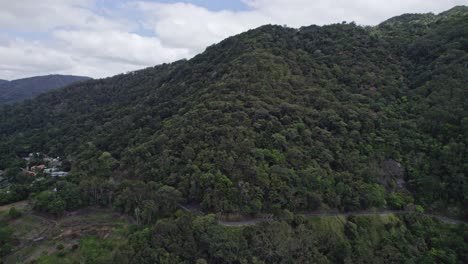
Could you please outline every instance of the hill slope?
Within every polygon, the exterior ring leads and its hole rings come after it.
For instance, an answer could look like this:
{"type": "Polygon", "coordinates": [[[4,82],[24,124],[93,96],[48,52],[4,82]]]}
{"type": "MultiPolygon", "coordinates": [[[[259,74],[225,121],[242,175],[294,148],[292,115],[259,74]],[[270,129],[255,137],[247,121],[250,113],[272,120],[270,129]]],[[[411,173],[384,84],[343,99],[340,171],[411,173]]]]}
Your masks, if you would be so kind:
{"type": "Polygon", "coordinates": [[[389,206],[397,209],[413,202],[434,209],[451,207],[466,212],[468,192],[466,181],[468,125],[466,104],[468,20],[466,12],[454,12],[419,22],[405,19],[398,23],[384,23],[376,27],[361,27],[354,24],[338,24],[320,27],[312,26],[295,29],[269,25],[226,39],[190,60],[167,64],[105,79],[85,82],[44,94],[29,102],[13,106],[5,106],[0,110],[1,168],[12,166],[14,157],[35,151],[68,156],[73,162],[72,174],[85,190],[93,195],[96,202],[110,199],[113,187],[108,185],[109,179],[138,179],[173,186],[180,191],[187,202],[200,203],[204,210],[250,213],[264,211],[273,212],[284,209],[295,210],[313,210],[321,206],[349,210],[389,206]]]}
{"type": "Polygon", "coordinates": [[[10,81],[0,80],[0,104],[10,104],[32,98],[42,93],[68,85],[72,83],[80,81],[89,80],[89,77],[76,76],[68,75],[48,75],[46,76],[38,76],[10,81]]]}

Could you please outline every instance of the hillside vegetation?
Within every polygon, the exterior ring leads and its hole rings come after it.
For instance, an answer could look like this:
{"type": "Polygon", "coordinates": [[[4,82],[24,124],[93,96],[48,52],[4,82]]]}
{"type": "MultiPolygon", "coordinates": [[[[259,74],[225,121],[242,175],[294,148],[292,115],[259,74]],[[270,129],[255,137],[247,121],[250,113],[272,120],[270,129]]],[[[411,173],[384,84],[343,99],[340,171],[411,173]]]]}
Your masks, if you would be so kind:
{"type": "MultiPolygon", "coordinates": [[[[466,97],[468,78],[468,18],[465,6],[437,15],[407,15],[391,19],[375,27],[363,27],[350,23],[305,27],[298,29],[267,25],[227,39],[188,61],[180,61],[109,78],[84,82],[44,94],[33,100],[0,108],[0,169],[14,168],[22,165],[17,158],[34,151],[65,157],[72,162],[71,178],[81,191],[92,196],[91,203],[111,204],[123,188],[109,182],[121,182],[124,178],[154,183],[143,188],[156,189],[169,187],[181,195],[182,201],[199,204],[205,211],[246,213],[312,210],[319,208],[335,208],[346,211],[378,207],[402,208],[413,203],[432,210],[448,208],[455,214],[466,214],[468,206],[467,161],[468,118],[466,97]]],[[[131,207],[142,208],[139,200],[131,207]]],[[[134,181],[129,188],[140,188],[134,181]]]]}
{"type": "Polygon", "coordinates": [[[45,76],[38,76],[20,79],[9,81],[4,80],[0,80],[0,104],[11,104],[33,98],[34,97],[42,93],[65,86],[72,83],[80,81],[90,80],[89,77],[76,76],[68,75],[49,75],[45,76]]]}
{"type": "Polygon", "coordinates": [[[467,86],[468,82],[468,11],[467,7],[457,7],[440,14],[409,14],[389,19],[376,27],[363,27],[350,23],[303,27],[299,29],[268,25],[229,38],[193,58],[99,80],[87,81],[43,94],[34,99],[0,108],[0,204],[7,204],[0,213],[0,257],[12,262],[57,263],[434,263],[468,263],[467,225],[452,218],[468,218],[467,152],[468,136],[467,86]],[[221,220],[235,217],[253,219],[254,224],[234,227],[221,220]],[[371,214],[388,208],[385,214],[371,214]],[[434,214],[453,217],[430,217],[434,214]],[[254,221],[266,216],[266,221],[254,221]]]}

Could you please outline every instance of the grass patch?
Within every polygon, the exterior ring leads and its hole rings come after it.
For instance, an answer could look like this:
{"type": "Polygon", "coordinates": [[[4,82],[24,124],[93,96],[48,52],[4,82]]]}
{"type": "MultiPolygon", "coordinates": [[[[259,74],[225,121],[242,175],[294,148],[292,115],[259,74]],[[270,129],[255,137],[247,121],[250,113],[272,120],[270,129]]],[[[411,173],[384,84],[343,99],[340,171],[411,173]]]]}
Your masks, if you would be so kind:
{"type": "Polygon", "coordinates": [[[42,255],[37,259],[37,263],[45,264],[60,263],[66,264],[71,263],[113,263],[115,258],[116,253],[118,253],[118,249],[125,241],[123,238],[119,239],[105,239],[94,236],[88,236],[80,240],[78,248],[69,247],[61,249],[49,255],[42,255]]]}
{"type": "MultiPolygon", "coordinates": [[[[23,241],[19,246],[24,248],[19,248],[5,259],[5,263],[26,263],[35,260],[39,263],[103,263],[99,261],[115,254],[112,249],[125,242],[125,236],[127,232],[128,223],[125,218],[109,209],[95,207],[97,208],[85,208],[64,216],[58,219],[34,215],[32,210],[25,210],[21,218],[14,220],[9,220],[6,222],[14,231],[13,236],[23,241]],[[44,240],[32,241],[35,239],[43,236],[44,240]]],[[[2,214],[9,214],[5,210],[2,214]]]]}
{"type": "Polygon", "coordinates": [[[345,238],[344,233],[344,223],[346,222],[346,218],[342,216],[331,216],[327,217],[309,217],[307,223],[311,229],[315,230],[319,230],[325,234],[333,234],[342,239],[344,239],[345,238]]]}

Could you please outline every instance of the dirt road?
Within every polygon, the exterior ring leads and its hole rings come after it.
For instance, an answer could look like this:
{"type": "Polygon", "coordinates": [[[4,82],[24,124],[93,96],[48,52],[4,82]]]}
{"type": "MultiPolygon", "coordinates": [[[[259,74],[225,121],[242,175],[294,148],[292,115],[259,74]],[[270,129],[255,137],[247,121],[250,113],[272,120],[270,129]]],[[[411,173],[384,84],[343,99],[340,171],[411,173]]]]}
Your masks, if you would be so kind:
{"type": "MultiPolygon", "coordinates": [[[[430,214],[424,213],[418,213],[413,211],[395,210],[391,210],[371,211],[363,211],[347,212],[343,213],[339,212],[305,212],[299,213],[307,217],[336,217],[353,215],[362,216],[369,216],[376,215],[383,216],[393,214],[412,214],[410,213],[418,214],[437,219],[442,222],[450,224],[468,224],[468,222],[439,215],[430,214]]],[[[282,218],[264,217],[254,217],[248,219],[235,221],[227,220],[222,220],[218,219],[218,223],[224,226],[234,227],[249,226],[264,222],[270,222],[282,218]]],[[[203,214],[200,210],[192,206],[191,207],[179,205],[185,211],[199,215],[203,214]]]]}

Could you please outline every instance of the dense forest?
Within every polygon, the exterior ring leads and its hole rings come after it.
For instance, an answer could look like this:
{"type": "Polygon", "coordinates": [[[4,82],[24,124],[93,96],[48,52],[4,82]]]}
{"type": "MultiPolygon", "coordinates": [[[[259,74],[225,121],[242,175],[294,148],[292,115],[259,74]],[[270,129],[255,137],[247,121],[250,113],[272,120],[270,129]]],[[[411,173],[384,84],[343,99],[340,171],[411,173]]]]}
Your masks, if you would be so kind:
{"type": "MultiPolygon", "coordinates": [[[[0,107],[0,169],[9,187],[0,191],[0,203],[4,204],[29,198],[35,210],[57,215],[90,205],[109,206],[134,218],[137,226],[125,231],[128,241],[118,245],[102,243],[101,254],[90,256],[89,263],[131,262],[146,263],[367,263],[463,263],[468,261],[467,225],[448,226],[417,214],[384,217],[350,216],[337,222],[302,217],[301,212],[324,211],[352,212],[377,208],[421,212],[425,211],[468,219],[468,109],[468,8],[457,7],[440,14],[408,14],[392,18],[372,28],[345,22],[324,26],[309,26],[296,29],[269,24],[229,38],[189,60],[178,61],[104,79],[87,81],[43,94],[32,100],[0,107]],[[252,215],[267,214],[278,216],[279,221],[241,228],[227,228],[217,224],[214,215],[194,216],[180,211],[180,204],[193,206],[206,213],[252,215]],[[59,157],[68,176],[55,179],[40,171],[35,177],[24,175],[25,156],[30,166],[43,163],[44,155],[59,157]]],[[[8,249],[9,229],[0,224],[0,254],[8,249]]],[[[54,256],[43,256],[43,263],[53,262],[54,256]]]]}
{"type": "Polygon", "coordinates": [[[188,61],[180,61],[109,78],[81,83],[47,93],[27,102],[4,106],[0,110],[1,169],[14,169],[21,164],[18,158],[32,152],[39,152],[65,157],[72,162],[72,175],[82,183],[87,181],[106,182],[111,177],[117,182],[127,179],[157,182],[177,189],[186,202],[197,203],[206,211],[251,213],[276,211],[286,209],[293,211],[333,208],[346,211],[385,206],[402,208],[408,204],[417,204],[429,209],[449,208],[456,214],[466,214],[468,191],[466,181],[468,128],[466,91],[468,80],[468,23],[466,7],[458,7],[439,15],[405,15],[391,19],[375,27],[363,27],[350,23],[305,27],[298,29],[267,25],[227,39],[188,61]]]}
{"type": "Polygon", "coordinates": [[[63,87],[72,83],[81,81],[90,80],[91,78],[87,77],[68,75],[48,75],[46,76],[38,76],[20,79],[9,81],[4,80],[0,80],[0,104],[11,104],[33,98],[34,97],[42,93],[55,89],[63,87]]]}

